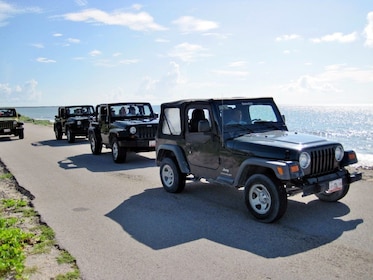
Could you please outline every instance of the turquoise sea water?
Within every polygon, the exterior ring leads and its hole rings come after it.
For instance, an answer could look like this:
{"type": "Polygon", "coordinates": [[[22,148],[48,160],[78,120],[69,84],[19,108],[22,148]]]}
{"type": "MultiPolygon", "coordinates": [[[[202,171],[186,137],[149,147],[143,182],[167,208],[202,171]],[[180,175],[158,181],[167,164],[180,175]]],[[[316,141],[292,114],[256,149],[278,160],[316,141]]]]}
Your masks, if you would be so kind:
{"type": "MultiPolygon", "coordinates": [[[[298,106],[280,105],[279,108],[286,118],[286,122],[289,130],[294,131],[321,136],[329,139],[338,141],[342,143],[345,149],[352,149],[356,151],[359,159],[359,165],[364,165],[373,166],[373,105],[349,106],[298,106]]],[[[45,107],[17,107],[17,111],[21,114],[36,119],[41,119],[53,121],[58,107],[54,106],[47,106],[45,107]]],[[[160,105],[153,105],[154,112],[160,112],[160,105]]]]}

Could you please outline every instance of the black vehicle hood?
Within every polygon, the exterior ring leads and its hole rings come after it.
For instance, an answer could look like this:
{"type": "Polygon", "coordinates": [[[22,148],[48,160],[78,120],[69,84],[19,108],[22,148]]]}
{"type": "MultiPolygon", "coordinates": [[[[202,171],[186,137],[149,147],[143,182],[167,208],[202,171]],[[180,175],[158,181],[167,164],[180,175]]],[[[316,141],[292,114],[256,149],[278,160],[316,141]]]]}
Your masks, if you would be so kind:
{"type": "Polygon", "coordinates": [[[123,127],[141,125],[157,125],[158,123],[158,119],[128,119],[124,120],[118,120],[113,123],[113,125],[119,127],[123,127]]]}
{"type": "Polygon", "coordinates": [[[300,151],[310,148],[328,145],[336,145],[336,143],[317,136],[285,131],[276,130],[267,132],[246,134],[242,136],[226,141],[226,148],[262,157],[275,158],[283,158],[285,152],[287,153],[291,151],[296,154],[300,151]]]}

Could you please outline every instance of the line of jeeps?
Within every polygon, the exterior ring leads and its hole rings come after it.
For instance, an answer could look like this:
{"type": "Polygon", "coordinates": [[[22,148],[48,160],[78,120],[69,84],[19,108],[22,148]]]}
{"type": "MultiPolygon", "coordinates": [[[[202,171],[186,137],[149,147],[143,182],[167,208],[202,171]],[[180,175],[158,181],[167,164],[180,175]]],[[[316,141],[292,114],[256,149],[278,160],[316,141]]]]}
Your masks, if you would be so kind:
{"type": "MultiPolygon", "coordinates": [[[[77,135],[88,137],[92,154],[100,155],[103,147],[110,148],[114,162],[119,163],[126,161],[127,152],[139,152],[156,151],[156,165],[160,167],[159,171],[161,183],[166,191],[172,193],[179,193],[183,191],[187,181],[197,181],[204,179],[210,182],[243,189],[245,203],[250,213],[261,222],[271,223],[281,218],[286,213],[288,197],[300,193],[304,196],[313,194],[323,201],[334,202],[340,200],[348,193],[350,184],[362,179],[362,173],[347,171],[347,166],[357,163],[356,153],[352,150],[346,151],[340,143],[315,136],[288,131],[285,121],[273,99],[274,98],[260,98],[194,99],[170,102],[161,104],[159,117],[149,103],[137,102],[100,104],[95,107],[81,106],[90,112],[84,115],[67,113],[70,108],[60,107],[54,127],[56,139],[61,139],[63,134],[67,134],[68,141],[72,143],[77,135]]],[[[79,105],[71,107],[77,109],[79,105]]]]}

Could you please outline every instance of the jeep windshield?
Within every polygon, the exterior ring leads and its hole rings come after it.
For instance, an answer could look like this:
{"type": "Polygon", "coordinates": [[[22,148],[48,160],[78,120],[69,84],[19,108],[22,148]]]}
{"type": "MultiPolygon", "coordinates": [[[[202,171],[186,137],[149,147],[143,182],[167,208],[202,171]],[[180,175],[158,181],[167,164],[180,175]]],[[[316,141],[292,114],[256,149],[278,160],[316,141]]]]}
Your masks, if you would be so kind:
{"type": "Polygon", "coordinates": [[[232,137],[237,137],[249,133],[253,133],[264,132],[272,130],[287,130],[286,126],[276,106],[273,102],[268,102],[261,100],[225,100],[218,105],[218,108],[221,120],[222,130],[224,134],[228,133],[232,137]]]}
{"type": "Polygon", "coordinates": [[[11,108],[0,108],[0,118],[3,118],[16,117],[16,110],[11,108]]]}
{"type": "Polygon", "coordinates": [[[152,108],[150,104],[146,103],[121,103],[119,104],[114,104],[110,106],[110,111],[111,117],[118,120],[129,119],[137,119],[142,118],[140,119],[154,118],[154,116],[152,108]]]}
{"type": "Polygon", "coordinates": [[[89,116],[94,114],[94,110],[93,106],[73,106],[69,107],[66,107],[66,112],[67,116],[71,117],[78,116],[89,116]]]}

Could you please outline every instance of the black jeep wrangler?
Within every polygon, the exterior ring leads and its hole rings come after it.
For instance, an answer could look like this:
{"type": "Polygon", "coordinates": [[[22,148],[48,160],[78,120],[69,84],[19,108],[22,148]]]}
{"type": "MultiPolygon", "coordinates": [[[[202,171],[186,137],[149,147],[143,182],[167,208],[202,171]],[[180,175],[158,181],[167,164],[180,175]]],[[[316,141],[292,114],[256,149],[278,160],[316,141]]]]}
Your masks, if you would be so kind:
{"type": "Polygon", "coordinates": [[[96,116],[95,120],[91,121],[89,129],[89,140],[92,153],[96,155],[101,154],[103,144],[107,148],[111,149],[114,162],[119,163],[125,162],[128,151],[139,152],[155,151],[155,136],[158,125],[157,115],[153,111],[151,104],[147,103],[142,103],[134,102],[132,103],[123,103],[101,104],[96,106],[96,116]]]}
{"type": "Polygon", "coordinates": [[[64,133],[65,134],[69,143],[75,142],[75,136],[81,136],[88,137],[88,129],[90,120],[94,115],[95,111],[93,105],[75,105],[73,106],[62,106],[58,108],[58,113],[55,117],[54,128],[55,136],[57,140],[61,140],[64,133]]]}
{"type": "Polygon", "coordinates": [[[0,135],[11,135],[18,136],[20,140],[24,138],[24,133],[23,122],[20,122],[18,119],[20,115],[18,114],[17,113],[15,108],[6,108],[2,107],[1,109],[0,107],[0,135]]]}
{"type": "Polygon", "coordinates": [[[284,120],[272,98],[258,98],[252,99],[238,98],[229,99],[184,100],[162,104],[159,125],[156,140],[156,162],[160,169],[160,177],[165,190],[174,193],[184,190],[186,179],[197,180],[203,178],[209,181],[244,189],[244,197],[247,208],[258,220],[269,223],[281,218],[287,209],[287,197],[302,192],[303,196],[314,194],[321,200],[334,202],[342,198],[347,194],[350,184],[363,178],[360,172],[351,174],[344,167],[358,162],[354,151],[345,151],[340,143],[329,141],[319,137],[288,131],[284,120]]]}

